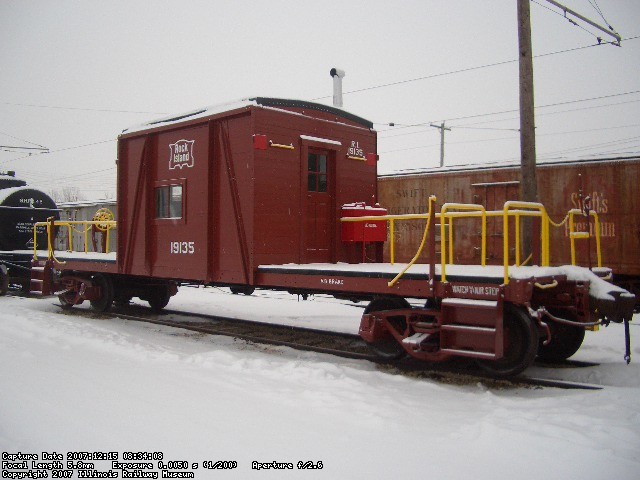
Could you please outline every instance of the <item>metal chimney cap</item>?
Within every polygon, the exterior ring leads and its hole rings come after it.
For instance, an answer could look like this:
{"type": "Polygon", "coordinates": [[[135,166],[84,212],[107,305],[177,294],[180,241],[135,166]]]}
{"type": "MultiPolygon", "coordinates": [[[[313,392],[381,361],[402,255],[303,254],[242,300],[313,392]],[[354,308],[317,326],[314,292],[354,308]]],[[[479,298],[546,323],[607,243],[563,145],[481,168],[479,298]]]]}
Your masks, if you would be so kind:
{"type": "Polygon", "coordinates": [[[335,68],[332,68],[330,71],[330,75],[333,77],[337,76],[340,78],[346,77],[345,76],[346,74],[344,70],[335,68]]]}

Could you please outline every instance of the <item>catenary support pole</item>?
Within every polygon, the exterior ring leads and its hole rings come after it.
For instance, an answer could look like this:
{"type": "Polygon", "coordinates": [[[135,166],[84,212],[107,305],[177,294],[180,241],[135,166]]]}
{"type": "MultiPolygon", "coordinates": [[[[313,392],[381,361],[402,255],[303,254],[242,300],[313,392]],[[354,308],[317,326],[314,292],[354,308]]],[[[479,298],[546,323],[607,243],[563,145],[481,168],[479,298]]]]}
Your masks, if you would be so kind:
{"type": "MultiPolygon", "coordinates": [[[[535,125],[534,108],[534,86],[531,33],[530,14],[530,0],[518,0],[517,6],[518,22],[519,56],[519,89],[520,123],[521,169],[521,199],[525,201],[534,202],[538,201],[537,194],[536,167],[535,125]]],[[[525,259],[531,253],[532,225],[531,221],[525,221],[522,234],[525,259]]]]}

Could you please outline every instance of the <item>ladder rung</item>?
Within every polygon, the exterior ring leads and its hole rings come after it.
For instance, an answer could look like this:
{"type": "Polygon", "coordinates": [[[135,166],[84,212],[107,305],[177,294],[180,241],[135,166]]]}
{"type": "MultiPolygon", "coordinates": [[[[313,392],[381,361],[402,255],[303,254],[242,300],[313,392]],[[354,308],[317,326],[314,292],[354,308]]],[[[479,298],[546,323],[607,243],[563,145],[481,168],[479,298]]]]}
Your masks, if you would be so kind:
{"type": "Polygon", "coordinates": [[[404,338],[402,342],[402,343],[415,346],[419,345],[422,341],[428,338],[429,334],[425,333],[416,333],[410,337],[404,338]]]}
{"type": "Polygon", "coordinates": [[[434,329],[438,326],[436,322],[415,322],[417,323],[413,324],[414,328],[419,329],[434,329]]]}
{"type": "Polygon", "coordinates": [[[449,353],[461,356],[484,359],[496,359],[496,355],[492,353],[473,351],[468,350],[452,349],[441,349],[442,352],[449,353]]]}
{"type": "Polygon", "coordinates": [[[443,330],[453,331],[468,332],[482,333],[489,334],[495,334],[496,328],[465,325],[442,325],[441,328],[443,330]]]}

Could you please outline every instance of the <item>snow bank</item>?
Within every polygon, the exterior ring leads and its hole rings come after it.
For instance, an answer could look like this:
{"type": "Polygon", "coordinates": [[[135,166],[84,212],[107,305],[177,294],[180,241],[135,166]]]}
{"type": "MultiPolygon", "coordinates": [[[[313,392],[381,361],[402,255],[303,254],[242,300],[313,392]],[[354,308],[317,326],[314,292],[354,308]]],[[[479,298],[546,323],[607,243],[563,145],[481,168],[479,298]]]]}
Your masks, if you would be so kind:
{"type": "MultiPolygon", "coordinates": [[[[48,299],[0,298],[0,450],[5,452],[130,451],[162,451],[166,460],[233,460],[239,462],[235,470],[196,470],[196,478],[395,478],[484,479],[597,478],[636,479],[640,466],[637,450],[640,443],[640,365],[622,363],[622,326],[614,325],[600,333],[590,333],[577,358],[601,363],[595,367],[549,371],[538,367],[531,373],[594,381],[606,387],[599,391],[569,391],[546,388],[490,390],[481,385],[455,386],[388,373],[367,362],[261,345],[118,319],[100,320],[65,315],[48,299]],[[296,462],[309,460],[324,462],[322,471],[251,471],[251,462],[296,462]]],[[[357,324],[360,310],[344,302],[294,302],[279,296],[259,298],[261,317],[304,316],[305,307],[318,316],[316,324],[328,316],[345,323],[357,324]]],[[[213,289],[193,289],[185,293],[184,304],[196,303],[211,313],[237,312],[256,300],[213,289]]],[[[634,347],[634,356],[640,356],[640,348],[634,347]]]]}

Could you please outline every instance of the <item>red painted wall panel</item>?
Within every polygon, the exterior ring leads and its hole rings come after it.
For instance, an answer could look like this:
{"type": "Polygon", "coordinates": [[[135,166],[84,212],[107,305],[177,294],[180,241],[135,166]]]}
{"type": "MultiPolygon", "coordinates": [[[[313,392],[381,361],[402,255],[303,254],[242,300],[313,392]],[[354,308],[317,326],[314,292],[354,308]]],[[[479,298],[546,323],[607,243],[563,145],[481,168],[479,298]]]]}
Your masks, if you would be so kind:
{"type": "Polygon", "coordinates": [[[213,283],[253,284],[256,267],[263,264],[301,263],[311,261],[345,261],[353,258],[353,246],[344,245],[340,239],[340,209],[343,204],[364,201],[371,203],[377,194],[377,168],[360,160],[348,159],[348,155],[361,157],[376,153],[376,132],[352,122],[338,122],[325,112],[287,112],[280,109],[253,106],[197,119],[122,135],[119,147],[119,209],[120,227],[118,258],[119,272],[213,283]],[[307,191],[308,155],[311,151],[327,154],[331,183],[322,203],[311,208],[311,194],[307,191]],[[182,215],[156,219],[156,190],[168,187],[180,187],[183,194],[182,215]],[[255,148],[254,135],[265,135],[268,147],[255,148]],[[315,234],[320,230],[331,233],[321,250],[313,250],[324,241],[315,234]],[[321,218],[309,218],[310,209],[321,214],[321,218]]]}

